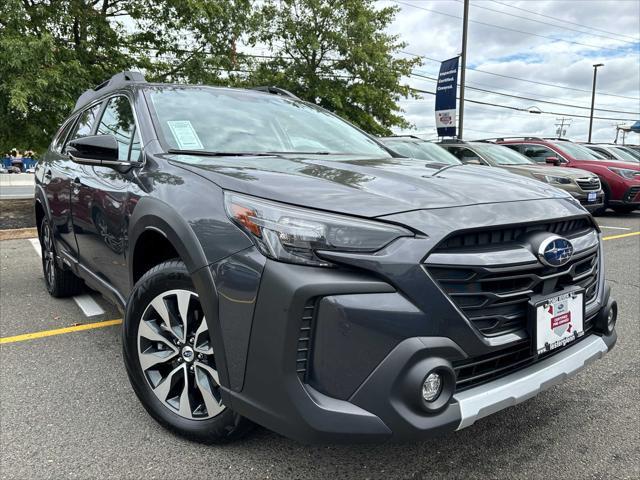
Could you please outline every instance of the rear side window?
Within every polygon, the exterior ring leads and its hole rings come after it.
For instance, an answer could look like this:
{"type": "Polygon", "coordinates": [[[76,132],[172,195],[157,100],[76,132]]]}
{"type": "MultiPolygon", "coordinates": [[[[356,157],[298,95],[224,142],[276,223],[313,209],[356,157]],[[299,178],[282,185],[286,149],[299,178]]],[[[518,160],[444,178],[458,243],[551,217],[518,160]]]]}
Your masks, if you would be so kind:
{"type": "Polygon", "coordinates": [[[118,159],[122,161],[138,161],[140,154],[140,142],[137,133],[134,118],[133,111],[127,98],[122,96],[110,98],[105,109],[97,129],[97,134],[102,135],[113,135],[116,139],[118,143],[118,159]]]}
{"type": "Polygon", "coordinates": [[[100,103],[84,111],[80,116],[76,126],[75,130],[68,140],[72,140],[90,135],[94,126],[98,112],[100,108],[100,103]]]}

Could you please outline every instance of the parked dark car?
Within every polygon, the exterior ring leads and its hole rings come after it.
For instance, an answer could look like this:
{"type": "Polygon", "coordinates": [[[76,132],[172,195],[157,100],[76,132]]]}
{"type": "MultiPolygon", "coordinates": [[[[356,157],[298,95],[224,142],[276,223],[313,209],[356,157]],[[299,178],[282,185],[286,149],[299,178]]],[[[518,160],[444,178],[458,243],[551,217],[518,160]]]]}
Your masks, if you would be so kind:
{"type": "MultiPolygon", "coordinates": [[[[209,442],[235,439],[255,422],[299,441],[356,441],[416,439],[469,426],[482,417],[530,398],[606,354],[615,345],[617,306],[605,281],[600,229],[572,196],[542,183],[473,166],[433,164],[394,156],[374,139],[334,115],[278,89],[249,90],[146,83],[139,73],[124,72],[82,95],[36,170],[36,211],[47,289],[56,297],[76,294],[84,282],[114,301],[125,313],[122,333],[125,365],[134,390],[149,414],[166,427],[189,438],[209,442]]],[[[549,418],[557,412],[548,405],[549,418]]]]}
{"type": "Polygon", "coordinates": [[[495,140],[499,143],[508,146],[537,162],[590,171],[600,178],[605,197],[603,207],[593,214],[601,214],[608,208],[612,208],[616,213],[625,214],[640,208],[640,165],[628,162],[607,159],[583,146],[567,140],[532,137],[519,137],[517,138],[500,138],[495,140]]]}

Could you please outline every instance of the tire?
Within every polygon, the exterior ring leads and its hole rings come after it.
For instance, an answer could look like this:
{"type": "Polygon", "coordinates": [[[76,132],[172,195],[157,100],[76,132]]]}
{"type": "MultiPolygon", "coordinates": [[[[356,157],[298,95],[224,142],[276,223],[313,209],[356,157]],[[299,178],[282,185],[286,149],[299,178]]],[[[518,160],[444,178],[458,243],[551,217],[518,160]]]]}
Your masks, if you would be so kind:
{"type": "Polygon", "coordinates": [[[123,329],[123,347],[125,364],[132,387],[146,410],[162,426],[186,438],[204,443],[221,443],[231,441],[241,437],[252,427],[252,423],[223,404],[213,350],[210,344],[208,331],[198,296],[184,263],[177,260],[170,260],[156,266],[147,272],[135,285],[127,304],[123,329]]]}
{"type": "Polygon", "coordinates": [[[70,270],[61,268],[56,260],[55,243],[54,243],[52,230],[48,220],[45,216],[42,221],[39,233],[39,237],[42,253],[42,263],[43,271],[46,287],[50,295],[54,297],[61,298],[72,296],[77,294],[83,289],[83,281],[70,270]]]}
{"type": "Polygon", "coordinates": [[[617,206],[612,208],[616,214],[629,214],[633,212],[633,211],[637,209],[637,207],[633,206],[617,206]]]}

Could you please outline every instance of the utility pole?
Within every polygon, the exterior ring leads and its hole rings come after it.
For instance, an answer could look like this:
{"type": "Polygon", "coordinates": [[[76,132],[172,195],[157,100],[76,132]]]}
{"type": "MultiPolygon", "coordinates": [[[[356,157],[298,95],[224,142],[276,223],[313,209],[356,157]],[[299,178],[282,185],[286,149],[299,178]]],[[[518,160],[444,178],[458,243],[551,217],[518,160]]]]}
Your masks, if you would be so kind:
{"type": "Polygon", "coordinates": [[[556,133],[559,139],[565,136],[567,130],[570,126],[571,122],[572,119],[567,117],[562,117],[560,118],[556,118],[556,121],[560,123],[555,123],[556,129],[556,133]],[[567,128],[564,128],[565,124],[566,122],[567,128]]]}
{"type": "Polygon", "coordinates": [[[596,86],[597,70],[600,67],[604,66],[604,64],[600,63],[593,65],[594,69],[593,77],[592,94],[591,105],[589,125],[588,142],[591,143],[592,135],[592,128],[594,111],[595,95],[596,86]]]}
{"type": "Polygon", "coordinates": [[[464,110],[465,90],[466,62],[467,41],[468,25],[469,0],[464,0],[463,30],[462,39],[461,64],[460,86],[459,115],[458,139],[463,139],[464,110]]]}

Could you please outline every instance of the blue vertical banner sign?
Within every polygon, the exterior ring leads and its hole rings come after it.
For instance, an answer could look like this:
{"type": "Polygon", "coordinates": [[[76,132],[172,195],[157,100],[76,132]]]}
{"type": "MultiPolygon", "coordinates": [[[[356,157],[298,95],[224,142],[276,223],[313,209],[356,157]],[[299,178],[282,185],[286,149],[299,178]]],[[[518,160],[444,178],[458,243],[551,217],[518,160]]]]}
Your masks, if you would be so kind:
{"type": "Polygon", "coordinates": [[[435,117],[438,136],[456,136],[456,103],[459,56],[442,62],[437,83],[435,105],[435,117]]]}

